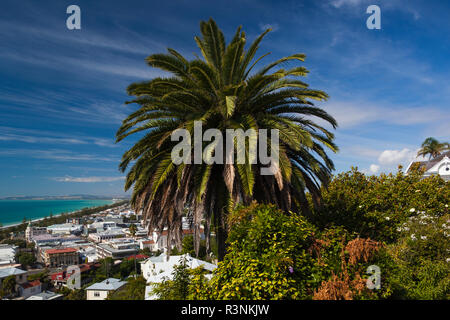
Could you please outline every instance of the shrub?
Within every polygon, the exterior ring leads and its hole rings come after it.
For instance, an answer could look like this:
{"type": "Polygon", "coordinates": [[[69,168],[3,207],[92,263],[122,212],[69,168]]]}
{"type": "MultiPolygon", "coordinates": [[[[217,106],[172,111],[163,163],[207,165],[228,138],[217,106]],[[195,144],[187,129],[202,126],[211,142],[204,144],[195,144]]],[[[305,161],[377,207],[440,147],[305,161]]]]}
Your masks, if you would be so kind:
{"type": "Polygon", "coordinates": [[[397,275],[397,280],[402,286],[403,290],[399,298],[414,299],[450,299],[450,214],[438,215],[434,216],[421,211],[420,214],[414,217],[410,217],[407,222],[401,225],[398,229],[400,236],[399,241],[389,247],[390,253],[394,258],[399,267],[400,271],[397,275]]]}
{"type": "Polygon", "coordinates": [[[321,228],[337,225],[342,226],[349,231],[356,233],[362,237],[385,242],[395,242],[399,235],[397,229],[411,216],[417,215],[418,212],[425,211],[431,215],[442,214],[448,212],[448,205],[450,197],[450,185],[438,176],[434,176],[422,179],[422,171],[416,170],[405,176],[400,167],[396,174],[382,174],[378,176],[366,176],[355,168],[348,172],[338,174],[331,182],[328,189],[323,189],[322,207],[316,210],[312,221],[321,228]]]}

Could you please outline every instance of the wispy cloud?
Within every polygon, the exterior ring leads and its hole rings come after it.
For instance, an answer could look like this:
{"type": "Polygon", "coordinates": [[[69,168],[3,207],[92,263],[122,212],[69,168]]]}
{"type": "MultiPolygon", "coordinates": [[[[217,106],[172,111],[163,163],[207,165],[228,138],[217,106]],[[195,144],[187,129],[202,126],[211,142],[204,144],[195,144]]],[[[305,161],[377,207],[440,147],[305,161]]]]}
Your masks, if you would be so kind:
{"type": "Polygon", "coordinates": [[[77,144],[89,144],[104,147],[118,147],[114,142],[113,138],[109,139],[96,137],[92,137],[67,135],[62,133],[37,130],[33,129],[28,129],[16,128],[0,126],[0,141],[14,141],[35,144],[60,144],[64,145],[77,144]]]}
{"type": "Polygon", "coordinates": [[[92,183],[107,182],[120,181],[125,179],[125,177],[99,177],[95,176],[87,177],[75,177],[68,176],[64,177],[57,177],[51,178],[54,180],[60,182],[65,182],[86,183],[92,183]]]}
{"type": "Polygon", "coordinates": [[[25,149],[4,149],[0,151],[0,155],[4,156],[19,157],[26,159],[27,158],[44,159],[48,160],[63,161],[94,161],[105,162],[118,161],[119,159],[115,156],[111,156],[99,155],[83,153],[73,152],[68,150],[52,149],[47,150],[25,149]]]}

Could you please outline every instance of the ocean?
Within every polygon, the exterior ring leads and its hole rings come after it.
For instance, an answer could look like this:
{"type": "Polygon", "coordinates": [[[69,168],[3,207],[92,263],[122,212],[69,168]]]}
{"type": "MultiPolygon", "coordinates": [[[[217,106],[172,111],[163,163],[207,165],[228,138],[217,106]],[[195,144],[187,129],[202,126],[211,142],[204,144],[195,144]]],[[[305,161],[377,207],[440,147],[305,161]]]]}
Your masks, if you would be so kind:
{"type": "Polygon", "coordinates": [[[0,223],[4,226],[12,225],[17,223],[21,223],[24,217],[28,220],[31,220],[43,218],[47,216],[76,211],[88,207],[96,207],[111,204],[115,201],[109,200],[0,200],[0,223]]]}

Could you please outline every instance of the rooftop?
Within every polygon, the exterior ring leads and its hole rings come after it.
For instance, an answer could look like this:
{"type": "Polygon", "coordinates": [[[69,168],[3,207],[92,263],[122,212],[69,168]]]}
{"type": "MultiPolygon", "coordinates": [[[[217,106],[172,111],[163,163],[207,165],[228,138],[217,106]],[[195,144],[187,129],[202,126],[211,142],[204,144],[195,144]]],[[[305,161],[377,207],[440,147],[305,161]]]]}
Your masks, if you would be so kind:
{"type": "Polygon", "coordinates": [[[72,248],[63,248],[61,249],[50,249],[45,251],[47,255],[48,254],[54,254],[67,253],[71,253],[76,252],[79,250],[72,248]]]}
{"type": "Polygon", "coordinates": [[[9,268],[4,268],[0,269],[0,278],[4,278],[9,276],[12,275],[19,275],[27,273],[26,271],[17,268],[11,267],[9,268]]]}
{"type": "Polygon", "coordinates": [[[96,283],[85,289],[88,290],[107,291],[111,291],[119,289],[127,283],[126,281],[120,281],[120,279],[110,278],[109,278],[101,282],[97,283],[96,283]]]}

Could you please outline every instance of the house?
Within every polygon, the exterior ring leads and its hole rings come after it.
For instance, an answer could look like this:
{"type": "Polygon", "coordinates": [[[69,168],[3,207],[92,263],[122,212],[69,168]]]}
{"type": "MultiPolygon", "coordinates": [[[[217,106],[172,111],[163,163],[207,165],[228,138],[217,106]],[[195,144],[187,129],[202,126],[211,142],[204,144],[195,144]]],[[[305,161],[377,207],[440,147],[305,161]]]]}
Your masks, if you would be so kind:
{"type": "Polygon", "coordinates": [[[447,151],[436,157],[430,160],[426,161],[417,161],[415,160],[410,163],[405,172],[408,173],[414,168],[421,169],[425,171],[423,175],[424,177],[428,177],[432,175],[439,175],[446,181],[450,181],[450,151],[447,151]]]}
{"type": "Polygon", "coordinates": [[[41,280],[36,280],[32,281],[23,283],[18,286],[18,292],[20,296],[26,299],[27,298],[35,294],[37,294],[41,293],[42,289],[42,285],[40,281],[41,280]]]}
{"type": "Polygon", "coordinates": [[[121,281],[118,279],[113,278],[109,278],[99,283],[96,283],[87,288],[86,287],[87,296],[87,300],[105,300],[108,296],[111,293],[123,287],[127,282],[125,281],[121,281]]]}
{"type": "Polygon", "coordinates": [[[198,267],[202,267],[209,272],[212,272],[218,267],[215,265],[202,260],[194,258],[188,254],[169,257],[164,253],[156,257],[151,257],[146,260],[141,262],[141,271],[143,276],[147,281],[148,286],[146,287],[145,296],[145,300],[153,300],[157,298],[151,294],[152,283],[159,283],[166,279],[172,279],[175,266],[180,264],[184,261],[189,269],[194,269],[198,267]]]}
{"type": "Polygon", "coordinates": [[[17,290],[17,286],[23,283],[27,282],[27,271],[22,270],[18,268],[13,267],[10,267],[6,268],[1,268],[0,271],[0,290],[2,287],[2,283],[4,279],[10,276],[15,276],[16,288],[17,290]]]}
{"type": "Polygon", "coordinates": [[[78,265],[79,261],[79,257],[78,250],[74,248],[63,248],[59,249],[51,249],[45,250],[44,255],[44,262],[47,266],[52,267],[56,267],[74,265],[78,265]]]}
{"type": "Polygon", "coordinates": [[[25,299],[27,300],[61,300],[63,299],[63,295],[62,294],[58,294],[54,292],[49,291],[45,291],[34,295],[32,295],[25,299]]]}

